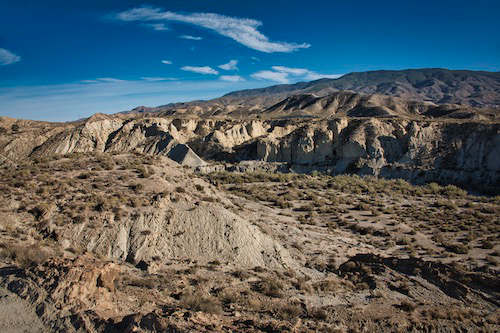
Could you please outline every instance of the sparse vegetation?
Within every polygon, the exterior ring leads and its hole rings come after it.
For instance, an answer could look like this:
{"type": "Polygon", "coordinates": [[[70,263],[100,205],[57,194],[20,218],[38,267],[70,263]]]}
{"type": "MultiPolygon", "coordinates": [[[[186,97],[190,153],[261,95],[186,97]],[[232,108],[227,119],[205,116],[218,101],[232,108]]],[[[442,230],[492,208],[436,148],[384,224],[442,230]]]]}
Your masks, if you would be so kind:
{"type": "MultiPolygon", "coordinates": [[[[194,174],[175,176],[165,173],[155,160],[136,155],[103,157],[90,154],[76,154],[68,156],[48,156],[0,175],[4,207],[0,212],[0,236],[6,241],[0,244],[0,260],[35,274],[40,264],[64,263],[70,267],[69,261],[91,257],[122,270],[121,278],[105,287],[124,302],[135,305],[134,311],[153,308],[151,300],[163,305],[169,317],[192,318],[216,318],[230,327],[234,325],[244,330],[248,321],[264,330],[272,321],[287,331],[297,324],[300,329],[332,330],[342,323],[376,330],[389,325],[391,316],[379,312],[392,310],[403,324],[421,328],[426,322],[456,325],[453,320],[474,322],[478,319],[457,305],[447,315],[425,297],[429,291],[416,282],[422,279],[437,286],[432,295],[462,295],[462,286],[488,288],[499,268],[498,229],[497,221],[500,199],[470,195],[458,188],[433,184],[415,186],[403,181],[344,175],[334,177],[324,174],[219,173],[204,175],[194,174]],[[226,257],[227,253],[241,253],[241,248],[225,249],[225,254],[205,260],[199,258],[171,257],[160,252],[137,263],[130,253],[126,264],[109,261],[98,243],[61,243],[70,233],[82,232],[93,242],[108,232],[112,233],[142,211],[155,212],[178,205],[186,212],[201,212],[214,202],[251,223],[255,236],[262,237],[261,233],[281,244],[275,247],[276,257],[256,252],[262,265],[253,268],[241,267],[226,257]],[[343,305],[342,300],[363,297],[370,308],[382,309],[378,312],[365,310],[362,316],[343,305]],[[284,268],[275,263],[292,258],[294,264],[284,268]],[[237,321],[226,321],[237,313],[237,321]],[[54,257],[51,251],[63,253],[54,257]],[[39,247],[32,246],[35,239],[39,247]]],[[[185,230],[159,237],[145,219],[122,232],[134,233],[134,242],[150,241],[161,242],[174,238],[183,239],[185,230]]],[[[171,212],[165,212],[161,223],[171,223],[171,212]]],[[[231,229],[225,226],[219,233],[231,238],[231,229]]],[[[208,323],[206,330],[218,330],[208,323]]],[[[485,328],[492,323],[485,319],[485,328]]]]}

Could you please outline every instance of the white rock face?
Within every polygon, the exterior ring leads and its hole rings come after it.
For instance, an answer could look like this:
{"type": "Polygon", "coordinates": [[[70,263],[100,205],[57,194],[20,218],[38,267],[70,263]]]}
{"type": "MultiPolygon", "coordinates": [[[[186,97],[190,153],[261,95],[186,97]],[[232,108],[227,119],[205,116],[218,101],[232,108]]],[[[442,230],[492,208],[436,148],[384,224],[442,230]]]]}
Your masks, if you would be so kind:
{"type": "Polygon", "coordinates": [[[325,170],[335,173],[352,172],[390,177],[401,177],[413,180],[420,177],[422,181],[434,180],[499,186],[500,172],[500,125],[474,122],[462,123],[458,122],[414,121],[402,119],[385,119],[375,118],[355,119],[343,117],[329,120],[254,120],[240,121],[234,120],[151,118],[126,120],[106,117],[87,120],[84,124],[52,129],[37,136],[41,142],[30,140],[28,135],[16,137],[2,146],[2,154],[7,157],[25,155],[46,156],[54,153],[87,152],[136,152],[169,156],[179,163],[194,167],[204,167],[206,159],[227,162],[235,162],[247,160],[288,163],[291,170],[306,172],[314,170],[325,170]]]}
{"type": "Polygon", "coordinates": [[[69,229],[61,235],[66,239],[70,239],[73,244],[78,244],[88,250],[121,260],[126,260],[137,263],[142,260],[149,262],[154,258],[173,258],[197,260],[201,262],[207,262],[215,260],[231,262],[244,267],[292,267],[294,263],[288,252],[277,242],[270,237],[262,233],[258,227],[249,223],[220,205],[204,203],[195,206],[191,201],[177,201],[173,202],[166,198],[153,207],[138,211],[119,221],[113,221],[112,217],[103,216],[103,226],[93,229],[82,226],[76,229],[69,229]]]}

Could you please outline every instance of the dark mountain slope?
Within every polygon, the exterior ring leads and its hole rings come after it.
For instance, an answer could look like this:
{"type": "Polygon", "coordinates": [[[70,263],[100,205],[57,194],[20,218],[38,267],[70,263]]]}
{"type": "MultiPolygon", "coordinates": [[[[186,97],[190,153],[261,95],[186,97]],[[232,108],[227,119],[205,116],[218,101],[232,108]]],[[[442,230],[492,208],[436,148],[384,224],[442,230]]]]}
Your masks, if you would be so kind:
{"type": "Polygon", "coordinates": [[[279,95],[280,96],[301,93],[312,93],[323,96],[339,90],[349,90],[366,94],[380,94],[421,101],[429,101],[440,104],[449,103],[484,107],[500,106],[500,72],[494,72],[438,69],[408,69],[410,70],[392,71],[387,70],[353,73],[347,74],[337,79],[322,79],[306,83],[302,82],[290,85],[279,85],[265,88],[239,91],[228,94],[217,100],[231,101],[229,100],[279,95]]]}

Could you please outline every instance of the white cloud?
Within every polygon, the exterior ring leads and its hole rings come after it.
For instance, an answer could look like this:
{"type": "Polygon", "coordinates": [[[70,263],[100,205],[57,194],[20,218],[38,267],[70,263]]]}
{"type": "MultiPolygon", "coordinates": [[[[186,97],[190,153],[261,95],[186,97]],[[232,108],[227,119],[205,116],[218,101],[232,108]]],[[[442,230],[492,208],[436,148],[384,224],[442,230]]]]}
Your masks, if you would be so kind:
{"type": "Polygon", "coordinates": [[[219,65],[218,67],[224,70],[228,70],[226,71],[233,70],[238,70],[237,63],[238,65],[238,61],[236,60],[232,60],[227,63],[222,65],[219,65]]]}
{"type": "Polygon", "coordinates": [[[114,78],[105,77],[103,78],[97,78],[96,80],[100,81],[101,82],[109,82],[116,83],[125,82],[125,80],[118,79],[114,78]]]}
{"type": "Polygon", "coordinates": [[[331,79],[335,79],[340,77],[344,74],[324,74],[314,73],[310,73],[306,76],[306,80],[308,80],[312,81],[326,78],[331,79]]]}
{"type": "Polygon", "coordinates": [[[309,70],[300,68],[291,68],[283,66],[272,66],[272,68],[273,70],[278,72],[285,73],[292,75],[300,76],[305,75],[310,72],[309,70]]]}
{"type": "Polygon", "coordinates": [[[124,80],[122,80],[114,78],[104,77],[106,78],[99,78],[91,80],[82,80],[79,82],[84,83],[118,83],[127,82],[124,80]]]}
{"type": "Polygon", "coordinates": [[[172,61],[166,60],[162,60],[161,63],[169,65],[172,64],[172,61]]]}
{"type": "Polygon", "coordinates": [[[252,77],[259,79],[267,80],[282,83],[288,83],[292,81],[304,80],[307,81],[317,80],[323,78],[337,78],[343,75],[339,74],[322,74],[303,68],[293,68],[282,66],[272,66],[272,71],[267,70],[258,72],[253,74],[252,77]]]}
{"type": "Polygon", "coordinates": [[[285,84],[289,83],[288,74],[286,73],[264,70],[265,71],[260,71],[255,73],[250,76],[254,78],[256,79],[272,81],[285,84]]]}
{"type": "Polygon", "coordinates": [[[258,28],[263,25],[261,21],[252,19],[232,17],[211,13],[201,13],[181,14],[169,11],[163,11],[159,8],[144,7],[140,7],[117,13],[116,18],[123,21],[172,21],[181,22],[203,27],[218,33],[252,49],[267,53],[280,52],[290,52],[305,48],[309,48],[311,44],[303,43],[299,44],[295,43],[281,42],[270,41],[268,37],[261,33],[258,28]]]}
{"type": "Polygon", "coordinates": [[[148,24],[146,25],[152,28],[157,31],[166,31],[170,30],[165,24],[161,23],[156,23],[152,24],[148,24]]]}
{"type": "Polygon", "coordinates": [[[181,68],[181,70],[188,71],[201,74],[206,74],[217,75],[219,74],[218,71],[208,66],[199,67],[195,66],[185,66],[181,68]]]}
{"type": "Polygon", "coordinates": [[[221,75],[220,78],[220,80],[231,82],[242,82],[246,80],[242,77],[238,75],[221,75]]]}
{"type": "Polygon", "coordinates": [[[21,57],[17,55],[6,49],[0,48],[0,65],[8,65],[13,64],[20,61],[21,59],[21,57]]]}
{"type": "Polygon", "coordinates": [[[180,38],[190,40],[194,40],[198,41],[203,39],[202,37],[187,35],[182,35],[178,37],[180,38]]]}
{"type": "Polygon", "coordinates": [[[168,77],[141,77],[141,80],[152,82],[165,81],[172,81],[176,80],[176,78],[168,77]]]}

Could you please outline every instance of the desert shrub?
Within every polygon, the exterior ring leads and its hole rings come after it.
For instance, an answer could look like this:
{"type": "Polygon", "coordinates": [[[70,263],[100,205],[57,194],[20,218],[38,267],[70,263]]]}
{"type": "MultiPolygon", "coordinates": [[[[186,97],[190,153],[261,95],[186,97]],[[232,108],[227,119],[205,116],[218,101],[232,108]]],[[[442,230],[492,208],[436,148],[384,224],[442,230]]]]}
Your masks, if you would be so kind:
{"type": "Polygon", "coordinates": [[[209,196],[205,196],[201,198],[202,201],[209,202],[214,202],[217,200],[213,197],[209,196]]]}
{"type": "Polygon", "coordinates": [[[281,197],[279,198],[274,200],[274,204],[279,207],[283,209],[288,208],[289,208],[293,205],[290,202],[281,197]]]}
{"type": "Polygon", "coordinates": [[[467,195],[467,192],[464,190],[454,185],[448,185],[444,187],[441,192],[446,196],[451,197],[463,197],[467,195]]]}
{"type": "Polygon", "coordinates": [[[371,211],[371,206],[365,203],[361,203],[357,205],[354,209],[362,211],[371,211]]]}
{"type": "Polygon", "coordinates": [[[485,240],[484,240],[481,247],[484,249],[491,249],[495,246],[494,245],[491,241],[485,240]]]}
{"type": "Polygon", "coordinates": [[[88,172],[85,172],[81,173],[81,174],[77,176],[77,178],[83,180],[90,179],[92,176],[92,174],[88,172]]]}
{"type": "Polygon", "coordinates": [[[301,305],[296,303],[284,302],[273,303],[272,309],[276,316],[284,320],[290,320],[297,317],[301,316],[303,312],[301,305]]]}
{"type": "Polygon", "coordinates": [[[129,188],[135,192],[139,192],[143,190],[144,189],[144,185],[140,183],[138,183],[136,184],[130,185],[129,188]]]}
{"type": "Polygon", "coordinates": [[[416,309],[416,305],[414,303],[407,300],[404,300],[400,303],[399,307],[403,310],[407,312],[412,312],[416,309]]]}
{"type": "Polygon", "coordinates": [[[115,167],[115,163],[112,158],[106,155],[102,154],[97,156],[98,162],[99,162],[101,167],[105,170],[113,170],[115,167]]]}
{"type": "Polygon", "coordinates": [[[269,278],[263,278],[262,280],[255,284],[253,289],[256,291],[261,293],[267,296],[272,297],[278,298],[283,296],[282,292],[284,287],[282,283],[278,280],[269,278]]]}
{"type": "Polygon", "coordinates": [[[314,307],[307,311],[307,316],[312,319],[317,320],[321,320],[323,321],[327,319],[328,317],[328,313],[324,310],[320,308],[314,307]]]}
{"type": "Polygon", "coordinates": [[[19,265],[24,268],[37,265],[43,263],[48,260],[49,256],[47,252],[38,245],[23,246],[21,245],[8,245],[4,244],[0,249],[0,257],[7,258],[15,261],[19,265]]]}
{"type": "Polygon", "coordinates": [[[136,170],[139,175],[140,178],[148,178],[152,175],[151,174],[145,166],[140,165],[140,166],[137,167],[136,170]]]}
{"type": "Polygon", "coordinates": [[[427,184],[426,188],[429,193],[434,194],[439,194],[441,190],[441,186],[438,184],[434,182],[430,182],[432,183],[427,184]]]}
{"type": "Polygon", "coordinates": [[[335,291],[339,289],[339,284],[337,280],[331,279],[327,279],[319,281],[313,283],[312,287],[317,291],[320,291],[326,293],[330,293],[335,291]]]}
{"type": "Polygon", "coordinates": [[[443,244],[447,251],[452,252],[458,254],[467,254],[469,251],[469,247],[463,244],[457,243],[446,243],[448,244],[443,244]]]}
{"type": "Polygon", "coordinates": [[[186,191],[184,187],[179,187],[181,186],[177,187],[176,186],[175,191],[178,193],[185,193],[186,191]]]}
{"type": "Polygon", "coordinates": [[[398,239],[397,238],[396,243],[398,245],[408,245],[412,242],[407,237],[403,237],[398,239]]]}
{"type": "Polygon", "coordinates": [[[201,293],[195,293],[187,292],[181,296],[180,302],[182,306],[191,310],[217,314],[222,312],[222,308],[220,304],[217,299],[211,296],[202,295],[201,293]]]}
{"type": "Polygon", "coordinates": [[[488,264],[491,265],[496,266],[497,264],[497,259],[495,257],[491,256],[487,256],[485,259],[488,264]]]}
{"type": "Polygon", "coordinates": [[[137,277],[139,278],[131,278],[127,279],[124,281],[127,285],[142,288],[154,289],[156,287],[156,283],[153,279],[145,278],[141,278],[137,277]]]}
{"type": "Polygon", "coordinates": [[[226,289],[224,289],[220,294],[218,297],[221,301],[222,303],[226,305],[239,303],[241,301],[241,297],[240,293],[234,290],[226,289]]]}
{"type": "Polygon", "coordinates": [[[54,206],[47,204],[42,204],[35,207],[30,211],[34,216],[37,220],[41,220],[46,218],[50,216],[51,213],[54,208],[54,206]]]}
{"type": "Polygon", "coordinates": [[[456,204],[452,201],[446,200],[437,200],[435,204],[436,207],[443,208],[451,210],[457,210],[458,208],[456,204]]]}
{"type": "Polygon", "coordinates": [[[251,274],[246,271],[238,270],[231,272],[232,277],[233,276],[241,280],[245,280],[252,276],[251,275],[251,274]]]}

